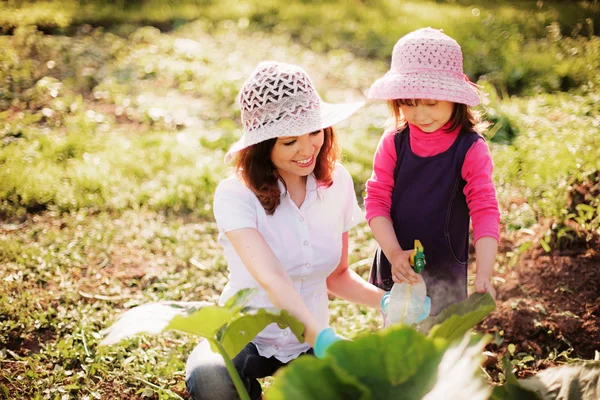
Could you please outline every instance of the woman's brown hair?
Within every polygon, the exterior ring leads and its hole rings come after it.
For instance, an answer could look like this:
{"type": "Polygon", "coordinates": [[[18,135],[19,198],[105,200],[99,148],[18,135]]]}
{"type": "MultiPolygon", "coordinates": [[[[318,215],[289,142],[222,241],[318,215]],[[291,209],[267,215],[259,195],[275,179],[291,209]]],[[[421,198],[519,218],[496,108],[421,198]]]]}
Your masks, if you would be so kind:
{"type": "MultiPolygon", "coordinates": [[[[449,131],[453,131],[459,127],[476,130],[477,132],[481,132],[487,128],[487,124],[483,123],[480,118],[479,114],[466,105],[461,103],[454,103],[453,111],[450,120],[452,123],[448,130],[449,131]]],[[[402,130],[407,126],[407,122],[404,118],[400,110],[400,105],[406,105],[415,106],[422,100],[412,99],[395,99],[391,100],[388,100],[388,105],[393,114],[393,120],[390,126],[398,130],[402,130]]]]}
{"type": "MultiPolygon", "coordinates": [[[[247,187],[254,192],[268,215],[272,215],[280,202],[281,193],[277,182],[281,179],[278,175],[276,168],[271,160],[271,153],[278,138],[274,138],[256,144],[239,151],[234,162],[234,168],[241,177],[247,187]]],[[[316,164],[313,173],[319,185],[329,187],[333,182],[332,176],[339,153],[339,150],[333,128],[329,127],[324,129],[324,141],[316,160],[316,164]]]]}

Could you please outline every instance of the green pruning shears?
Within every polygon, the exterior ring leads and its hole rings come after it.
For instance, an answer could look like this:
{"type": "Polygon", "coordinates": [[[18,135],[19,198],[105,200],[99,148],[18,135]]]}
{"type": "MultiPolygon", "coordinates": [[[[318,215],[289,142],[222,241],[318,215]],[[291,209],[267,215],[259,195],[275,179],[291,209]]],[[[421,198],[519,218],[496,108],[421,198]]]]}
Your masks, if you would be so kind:
{"type": "Polygon", "coordinates": [[[419,240],[414,240],[414,248],[413,252],[410,256],[409,261],[411,266],[413,266],[413,270],[417,273],[421,273],[425,266],[425,261],[424,248],[419,240]]]}

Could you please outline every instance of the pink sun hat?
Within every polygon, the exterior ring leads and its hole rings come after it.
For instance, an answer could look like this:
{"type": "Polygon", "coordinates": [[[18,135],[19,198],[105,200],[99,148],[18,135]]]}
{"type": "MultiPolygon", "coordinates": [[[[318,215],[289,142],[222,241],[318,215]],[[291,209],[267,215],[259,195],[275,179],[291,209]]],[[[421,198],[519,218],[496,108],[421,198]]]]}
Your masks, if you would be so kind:
{"type": "Polygon", "coordinates": [[[373,83],[368,92],[368,98],[389,100],[396,99],[427,99],[449,101],[474,106],[480,103],[480,97],[478,91],[463,72],[463,59],[460,45],[456,41],[439,30],[428,27],[419,29],[405,35],[395,44],[392,54],[391,68],[385,75],[373,83]]]}
{"type": "Polygon", "coordinates": [[[271,139],[281,137],[299,136],[329,127],[347,118],[364,105],[364,102],[340,104],[332,104],[322,101],[307,73],[300,66],[272,61],[264,61],[259,64],[243,85],[239,95],[242,123],[244,127],[244,133],[240,140],[233,144],[225,156],[225,163],[230,163],[239,151],[255,144],[271,139]]]}

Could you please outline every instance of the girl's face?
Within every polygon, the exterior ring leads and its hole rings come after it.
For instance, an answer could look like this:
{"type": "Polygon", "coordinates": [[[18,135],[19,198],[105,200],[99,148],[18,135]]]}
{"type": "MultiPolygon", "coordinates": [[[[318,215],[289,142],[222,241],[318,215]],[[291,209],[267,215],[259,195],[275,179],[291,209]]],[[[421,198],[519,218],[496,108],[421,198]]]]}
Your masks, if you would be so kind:
{"type": "Polygon", "coordinates": [[[274,145],[271,154],[271,160],[276,168],[281,178],[289,184],[294,177],[303,177],[312,173],[316,165],[317,157],[324,142],[324,131],[321,130],[299,136],[278,138],[274,145]]]}
{"type": "Polygon", "coordinates": [[[429,133],[436,131],[445,125],[451,118],[454,108],[454,102],[435,100],[420,100],[407,100],[405,104],[400,105],[400,109],[406,121],[411,124],[415,125],[424,132],[429,133]]]}

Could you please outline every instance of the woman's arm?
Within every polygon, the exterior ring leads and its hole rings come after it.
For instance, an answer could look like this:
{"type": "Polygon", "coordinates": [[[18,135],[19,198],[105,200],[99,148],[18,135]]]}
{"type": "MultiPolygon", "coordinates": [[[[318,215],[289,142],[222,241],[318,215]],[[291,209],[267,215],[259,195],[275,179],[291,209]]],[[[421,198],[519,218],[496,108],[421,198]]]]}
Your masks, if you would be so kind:
{"type": "Polygon", "coordinates": [[[368,306],[374,308],[380,309],[381,299],[385,291],[367,282],[354,271],[348,268],[348,234],[346,231],[342,237],[342,254],[340,262],[337,268],[331,273],[327,279],[327,288],[336,295],[350,302],[368,306]]]}
{"type": "Polygon", "coordinates": [[[300,295],[297,291],[291,279],[267,243],[256,228],[242,228],[226,232],[227,237],[242,261],[252,276],[266,292],[269,299],[275,307],[286,310],[303,324],[305,328],[304,336],[307,343],[314,347],[315,341],[318,333],[328,326],[322,326],[309,311],[300,295]]]}

